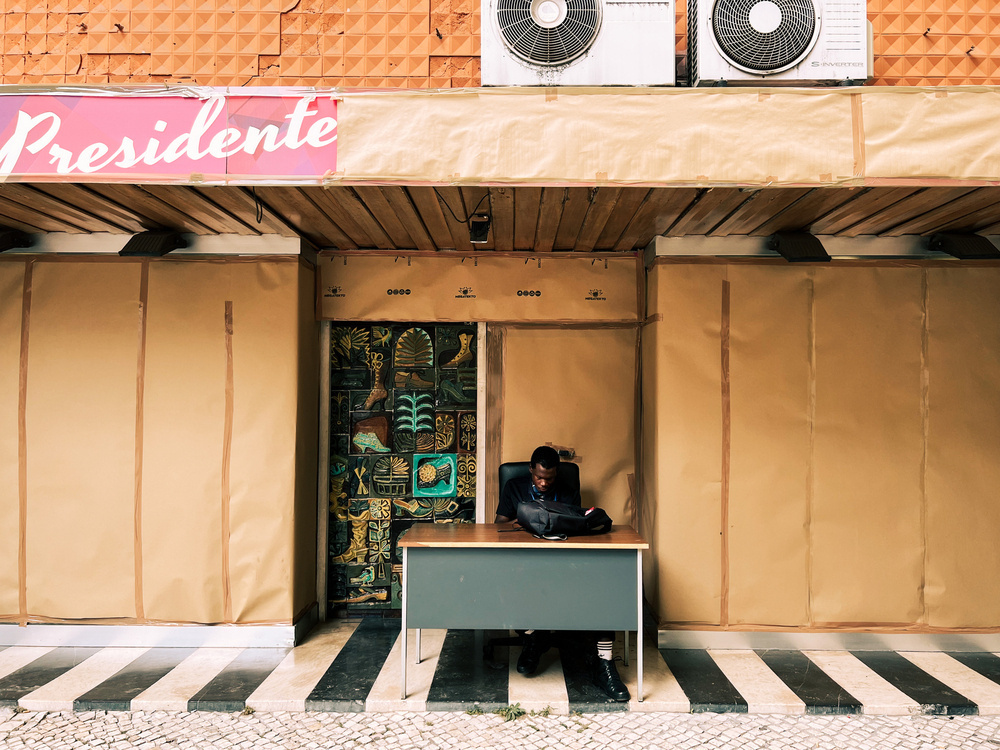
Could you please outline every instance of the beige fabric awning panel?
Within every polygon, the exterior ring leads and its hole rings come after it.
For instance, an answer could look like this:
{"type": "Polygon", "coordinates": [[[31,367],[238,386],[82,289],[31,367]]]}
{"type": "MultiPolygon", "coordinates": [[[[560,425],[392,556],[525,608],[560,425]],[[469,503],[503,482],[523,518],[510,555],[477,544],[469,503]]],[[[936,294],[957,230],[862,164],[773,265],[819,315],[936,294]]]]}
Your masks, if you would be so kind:
{"type": "Polygon", "coordinates": [[[338,171],[324,179],[331,183],[489,184],[808,185],[856,185],[948,179],[984,184],[1000,180],[1000,140],[995,138],[995,124],[1000,113],[1000,90],[993,88],[872,88],[830,89],[613,89],[491,89],[425,92],[344,92],[339,114],[338,171]]]}

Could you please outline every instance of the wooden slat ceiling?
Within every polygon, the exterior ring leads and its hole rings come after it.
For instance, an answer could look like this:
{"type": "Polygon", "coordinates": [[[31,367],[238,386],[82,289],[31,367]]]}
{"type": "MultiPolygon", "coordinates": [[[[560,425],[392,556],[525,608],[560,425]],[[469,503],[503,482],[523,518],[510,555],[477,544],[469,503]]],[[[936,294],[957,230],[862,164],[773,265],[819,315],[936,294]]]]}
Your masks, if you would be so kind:
{"type": "Polygon", "coordinates": [[[221,234],[303,236],[318,248],[456,250],[625,252],[643,248],[656,236],[766,236],[782,230],[800,230],[822,235],[857,236],[927,235],[942,231],[1000,234],[1000,187],[747,188],[527,187],[401,187],[397,186],[313,187],[210,187],[103,184],[0,184],[0,224],[30,232],[105,232],[129,234],[163,228],[202,235],[221,234]],[[471,245],[465,219],[474,212],[491,215],[492,227],[486,245],[471,245]]]}

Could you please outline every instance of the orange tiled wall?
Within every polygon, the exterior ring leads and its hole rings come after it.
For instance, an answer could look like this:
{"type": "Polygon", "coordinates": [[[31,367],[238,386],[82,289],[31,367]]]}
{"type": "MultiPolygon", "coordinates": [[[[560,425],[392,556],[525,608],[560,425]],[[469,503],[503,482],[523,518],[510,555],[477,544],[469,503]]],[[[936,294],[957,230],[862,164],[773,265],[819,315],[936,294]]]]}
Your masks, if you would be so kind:
{"type": "MultiPolygon", "coordinates": [[[[134,0],[2,0],[3,11],[2,83],[93,84],[192,82],[204,85],[276,85],[447,88],[479,85],[479,0],[134,0]]],[[[868,13],[875,32],[875,85],[1000,84],[1000,0],[870,0],[868,13]]],[[[679,6],[677,50],[684,52],[684,0],[679,6]]]]}

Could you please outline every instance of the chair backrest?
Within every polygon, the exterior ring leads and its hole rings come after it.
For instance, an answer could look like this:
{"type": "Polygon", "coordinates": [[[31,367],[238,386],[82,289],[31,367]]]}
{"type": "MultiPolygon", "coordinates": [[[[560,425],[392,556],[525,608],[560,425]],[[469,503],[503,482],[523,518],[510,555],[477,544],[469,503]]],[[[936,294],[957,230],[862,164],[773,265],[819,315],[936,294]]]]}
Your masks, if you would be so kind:
{"type": "MultiPolygon", "coordinates": [[[[520,477],[526,477],[530,475],[530,462],[526,461],[502,463],[499,468],[499,488],[501,495],[508,480],[520,477]]],[[[579,465],[573,463],[561,461],[558,466],[558,477],[573,489],[579,491],[580,485],[579,465]]]]}

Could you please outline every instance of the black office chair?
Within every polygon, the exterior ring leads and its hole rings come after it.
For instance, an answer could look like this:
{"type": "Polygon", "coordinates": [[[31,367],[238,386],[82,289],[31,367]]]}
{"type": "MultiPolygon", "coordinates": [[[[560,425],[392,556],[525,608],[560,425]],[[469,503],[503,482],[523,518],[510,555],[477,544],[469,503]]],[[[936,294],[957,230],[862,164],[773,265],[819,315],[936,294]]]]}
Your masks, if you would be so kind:
{"type": "MultiPolygon", "coordinates": [[[[530,462],[526,461],[502,463],[499,468],[499,492],[501,496],[504,488],[509,480],[530,475],[530,462]]],[[[580,487],[579,465],[564,461],[559,463],[557,473],[558,478],[567,484],[579,493],[580,487]]]]}
{"type": "MultiPolygon", "coordinates": [[[[499,491],[501,495],[507,482],[513,479],[530,476],[530,461],[525,461],[502,463],[499,468],[499,491]]],[[[498,669],[505,665],[493,663],[493,650],[495,646],[513,646],[522,645],[521,636],[492,638],[487,639],[483,647],[484,659],[498,669]]],[[[567,484],[579,494],[580,484],[579,465],[568,462],[560,462],[558,466],[557,475],[559,479],[567,484]]]]}

